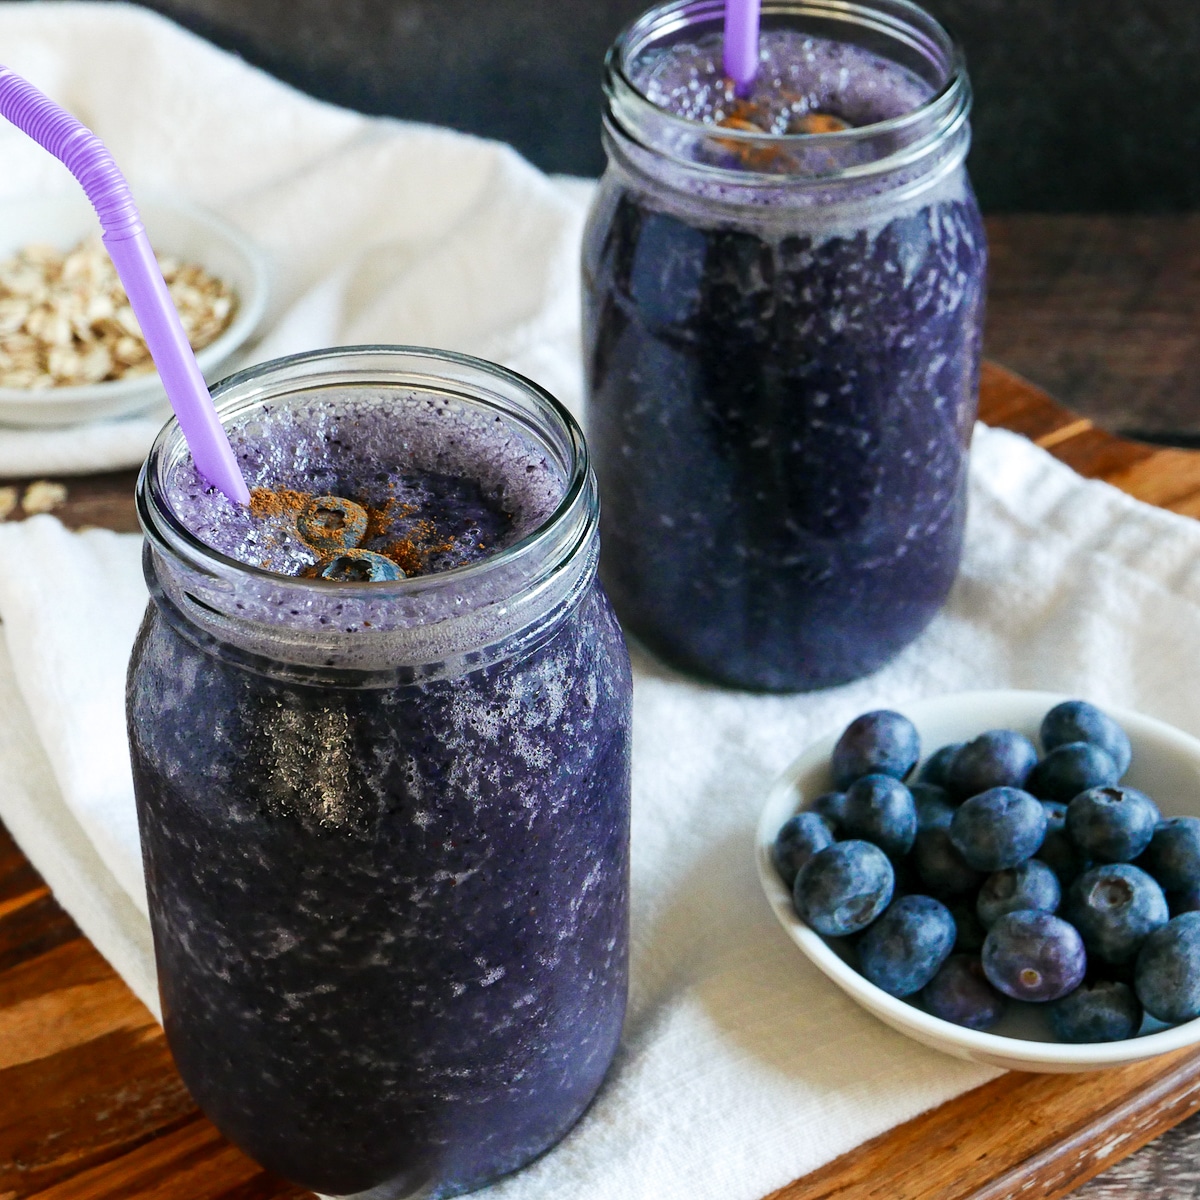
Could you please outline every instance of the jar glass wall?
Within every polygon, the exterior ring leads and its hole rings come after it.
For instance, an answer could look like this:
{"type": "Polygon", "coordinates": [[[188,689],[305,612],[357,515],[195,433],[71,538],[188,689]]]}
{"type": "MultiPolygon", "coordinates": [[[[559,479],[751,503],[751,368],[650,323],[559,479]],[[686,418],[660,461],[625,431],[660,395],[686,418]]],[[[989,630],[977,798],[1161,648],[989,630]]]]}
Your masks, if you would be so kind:
{"type": "Polygon", "coordinates": [[[466,428],[519,441],[562,482],[555,511],[517,542],[466,566],[389,583],[340,583],[276,574],[212,549],[188,525],[177,480],[188,456],[177,426],[169,425],[154,447],[137,488],[152,601],[131,660],[128,695],[130,741],[166,1033],[185,1083],[218,1128],[267,1167],[317,1192],[377,1197],[457,1194],[517,1168],[558,1140],[588,1105],[616,1048],[626,999],[630,675],[623,639],[597,580],[596,489],[582,438],[568,414],[538,387],[496,366],[450,354],[366,348],[325,352],[258,366],[214,389],[220,413],[241,456],[285,425],[335,418],[343,434],[358,421],[410,421],[434,453],[466,428]]]}
{"type": "Polygon", "coordinates": [[[620,37],[607,57],[604,135],[609,162],[584,237],[584,312],[589,432],[604,502],[602,575],[625,627],[668,662],[729,685],[794,691],[842,683],[878,669],[918,634],[942,604],[957,571],[964,525],[968,442],[977,402],[986,258],[985,232],[962,164],[969,142],[969,86],[958,49],[932,18],[907,1],[769,0],[763,5],[763,66],[749,102],[720,91],[720,0],[681,0],[649,11],[620,37]]]}

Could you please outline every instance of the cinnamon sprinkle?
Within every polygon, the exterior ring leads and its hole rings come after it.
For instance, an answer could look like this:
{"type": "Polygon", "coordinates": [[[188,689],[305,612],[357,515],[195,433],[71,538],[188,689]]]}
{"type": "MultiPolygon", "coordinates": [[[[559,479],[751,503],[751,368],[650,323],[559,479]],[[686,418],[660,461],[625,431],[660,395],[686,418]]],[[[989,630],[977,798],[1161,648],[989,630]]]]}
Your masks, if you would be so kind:
{"type": "MultiPolygon", "coordinates": [[[[442,539],[436,524],[429,520],[414,521],[403,537],[373,551],[395,562],[408,577],[429,573],[429,562],[434,556],[449,554],[455,549],[454,539],[442,539]]],[[[251,492],[250,513],[257,519],[290,518],[294,527],[296,519],[316,494],[289,489],[254,488],[251,492]]],[[[396,520],[412,516],[418,511],[415,505],[403,504],[392,498],[381,506],[373,506],[361,501],[356,501],[367,511],[368,523],[362,545],[385,537],[396,520]]],[[[318,577],[320,563],[307,566],[298,573],[302,577],[318,577]]],[[[307,545],[306,539],[294,528],[297,537],[307,545]]],[[[478,549],[486,549],[485,543],[479,542],[478,549]]]]}

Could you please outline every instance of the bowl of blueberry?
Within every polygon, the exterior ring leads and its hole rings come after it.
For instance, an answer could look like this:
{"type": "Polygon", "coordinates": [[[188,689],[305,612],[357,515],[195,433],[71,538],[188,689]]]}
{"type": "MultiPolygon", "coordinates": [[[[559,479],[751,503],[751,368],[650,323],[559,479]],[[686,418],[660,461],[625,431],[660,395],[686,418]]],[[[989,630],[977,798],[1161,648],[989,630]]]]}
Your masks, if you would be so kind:
{"type": "Polygon", "coordinates": [[[951,695],[860,715],[846,729],[811,746],[772,786],[758,828],[756,853],[760,879],[772,908],[790,937],[824,974],[885,1023],[929,1046],[962,1058],[1018,1070],[1066,1072],[1118,1066],[1200,1042],[1200,741],[1154,718],[1045,692],[996,691],[951,695]]]}

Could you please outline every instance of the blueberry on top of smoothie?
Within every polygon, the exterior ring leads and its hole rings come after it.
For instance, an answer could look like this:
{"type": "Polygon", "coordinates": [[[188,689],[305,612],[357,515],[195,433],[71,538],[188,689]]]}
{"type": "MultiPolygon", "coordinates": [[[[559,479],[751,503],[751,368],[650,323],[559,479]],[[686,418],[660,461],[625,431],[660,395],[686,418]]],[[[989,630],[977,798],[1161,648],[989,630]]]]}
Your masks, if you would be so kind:
{"type": "Polygon", "coordinates": [[[390,582],[405,578],[405,572],[390,559],[371,551],[356,549],[349,549],[323,560],[319,563],[315,573],[317,577],[339,582],[390,582]]]}
{"type": "Polygon", "coordinates": [[[368,530],[368,514],[365,508],[351,500],[331,495],[313,496],[298,515],[296,521],[298,535],[318,552],[327,553],[356,548],[363,542],[368,530]]]}

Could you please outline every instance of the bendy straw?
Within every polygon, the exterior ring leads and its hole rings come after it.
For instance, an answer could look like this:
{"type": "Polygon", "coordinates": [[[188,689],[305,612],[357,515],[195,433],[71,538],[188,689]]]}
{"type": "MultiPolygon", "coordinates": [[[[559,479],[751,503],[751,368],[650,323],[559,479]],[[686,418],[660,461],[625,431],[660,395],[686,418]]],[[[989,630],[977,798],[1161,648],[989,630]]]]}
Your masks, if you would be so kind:
{"type": "Polygon", "coordinates": [[[103,241],[123,285],[199,473],[237,504],[249,504],[249,493],[165,283],[126,182],[105,145],[87,127],[10,69],[0,64],[0,114],[61,161],[78,180],[99,216],[103,241]]]}
{"type": "Polygon", "coordinates": [[[723,64],[725,72],[734,82],[737,95],[745,97],[752,91],[759,64],[759,33],[761,0],[726,0],[725,13],[723,64]]]}

